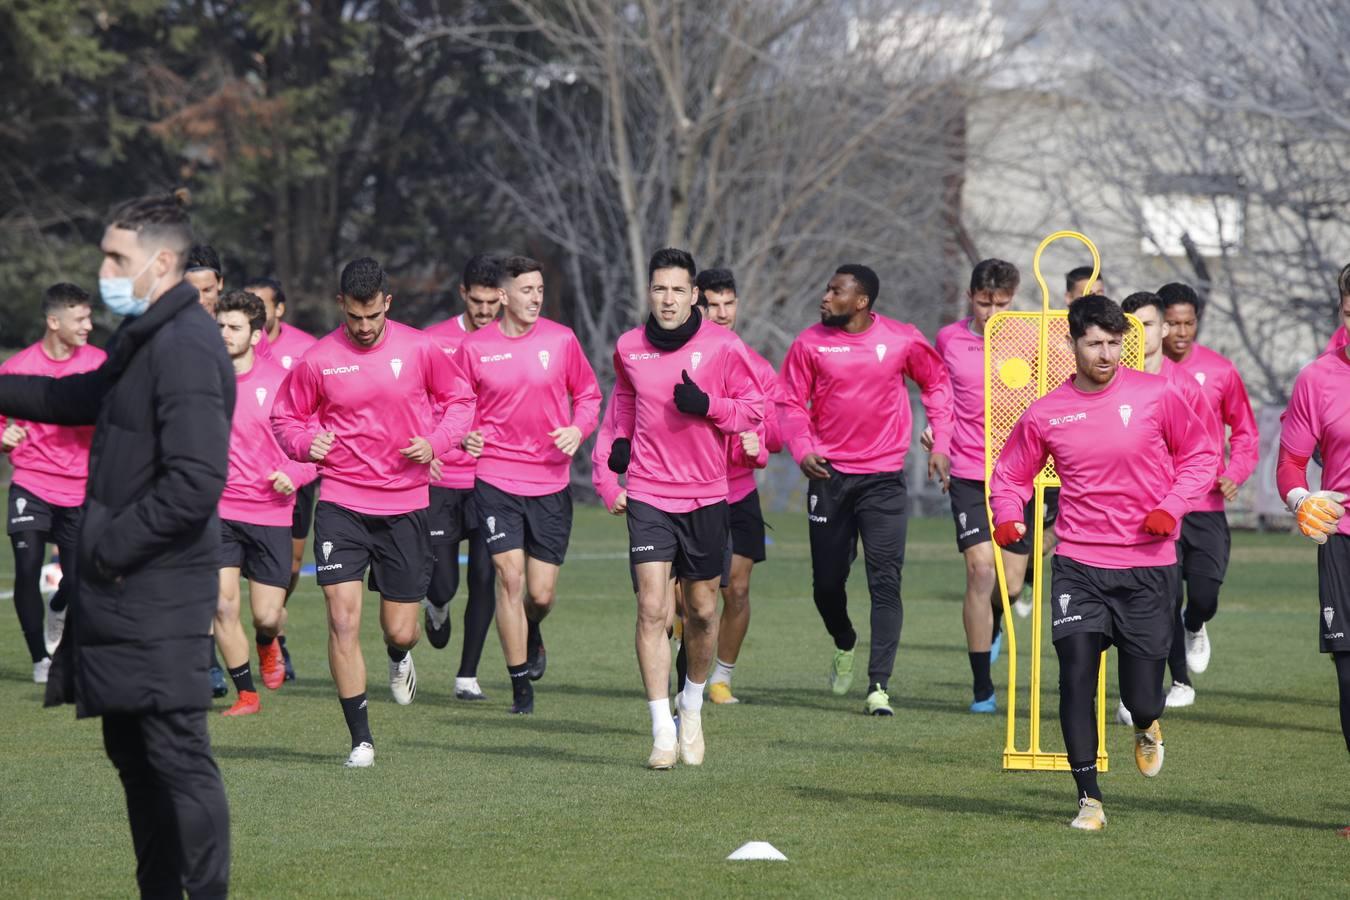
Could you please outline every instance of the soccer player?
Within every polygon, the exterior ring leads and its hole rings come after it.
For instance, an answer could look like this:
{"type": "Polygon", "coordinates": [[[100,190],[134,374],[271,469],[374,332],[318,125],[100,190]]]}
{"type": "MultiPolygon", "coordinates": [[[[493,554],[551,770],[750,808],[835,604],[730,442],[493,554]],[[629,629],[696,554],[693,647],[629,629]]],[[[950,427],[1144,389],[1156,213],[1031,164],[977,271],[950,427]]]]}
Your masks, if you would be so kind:
{"type": "Polygon", "coordinates": [[[626,510],[632,563],[638,578],[638,603],[635,644],[652,723],[653,746],[646,765],[653,769],[671,769],[678,759],[686,765],[701,765],[706,751],[701,716],[704,689],[717,647],[717,599],[729,529],[727,466],[729,442],[762,425],[765,401],[744,344],[731,332],[705,319],[697,308],[696,267],[692,256],[684,250],[666,247],[653,254],[648,265],[650,313],[644,325],[626,332],[617,342],[614,359],[616,381],[611,400],[615,438],[608,462],[613,470],[627,473],[627,486],[610,504],[611,511],[626,510]],[[678,696],[680,723],[678,735],[669,700],[671,654],[667,634],[672,598],[668,586],[672,573],[683,583],[684,641],[688,667],[684,686],[678,696]]]}
{"type": "Polygon", "coordinates": [[[1203,673],[1209,665],[1211,647],[1205,624],[1217,613],[1220,588],[1228,565],[1231,541],[1224,503],[1235,499],[1239,488],[1255,470],[1258,461],[1259,433],[1243,381],[1234,363],[1196,341],[1205,302],[1186,284],[1170,283],[1157,291],[1164,304],[1168,335],[1163,341],[1163,354],[1199,384],[1207,404],[1215,417],[1222,461],[1223,427],[1229,428],[1229,456],[1208,492],[1184,519],[1177,549],[1185,584],[1185,606],[1179,584],[1176,601],[1182,628],[1177,630],[1169,661],[1173,684],[1169,694],[1171,707],[1192,705],[1196,697],[1189,673],[1203,673]]]}
{"type": "Polygon", "coordinates": [[[432,557],[427,524],[429,464],[450,449],[455,424],[434,414],[455,399],[457,380],[452,366],[432,339],[416,329],[386,319],[392,301],[383,268],[370,257],[349,262],[341,272],[338,300],[345,321],[295,362],[272,409],[272,427],[281,446],[293,460],[317,463],[323,481],[315,516],[316,577],[324,593],[329,620],[329,661],[352,740],[347,767],[367,767],[374,763],[374,745],[368,719],[365,663],[359,640],[364,574],[369,567],[381,595],[380,620],[387,648],[391,694],[403,706],[415,699],[416,677],[410,650],[418,640],[418,614],[430,580],[432,557]]]}
{"type": "MultiPolygon", "coordinates": [[[[1301,532],[1318,543],[1319,628],[1321,652],[1331,654],[1338,682],[1340,722],[1346,745],[1350,751],[1350,636],[1350,519],[1345,516],[1346,493],[1350,492],[1350,355],[1345,347],[1322,355],[1300,371],[1295,380],[1289,404],[1283,414],[1277,474],[1278,489],[1297,520],[1301,532]],[[1320,491],[1310,492],[1306,471],[1310,456],[1320,446],[1323,465],[1320,491]]],[[[1350,838],[1350,828],[1341,828],[1340,835],[1350,838]]]]}
{"type": "MultiPolygon", "coordinates": [[[[723,611],[719,621],[717,650],[714,669],[708,683],[708,699],[715,704],[733,704],[738,702],[731,689],[731,680],[750,621],[750,583],[753,565],[766,559],[765,525],[754,472],[767,464],[768,455],[783,448],[779,410],[783,397],[776,371],[768,361],[747,345],[746,352],[765,399],[765,417],[760,429],[744,432],[731,441],[728,475],[729,520],[732,550],[728,584],[722,589],[723,611]]],[[[738,318],[739,304],[734,275],[729,269],[716,268],[699,271],[696,281],[698,302],[709,321],[734,332],[738,318]]]]}
{"type": "MultiPolygon", "coordinates": [[[[1065,294],[1065,300],[1066,306],[1070,306],[1076,300],[1083,296],[1088,280],[1092,275],[1092,266],[1079,266],[1066,273],[1065,278],[1066,287],[1065,294]]],[[[1097,280],[1093,284],[1090,294],[1097,295],[1104,295],[1106,291],[1103,274],[1099,272],[1097,280]]]]}
{"type": "Polygon", "coordinates": [[[464,337],[456,362],[472,395],[452,412],[457,419],[472,416],[472,427],[463,438],[463,448],[476,459],[473,503],[497,576],[496,623],[513,691],[512,713],[528,714],[533,712],[533,682],[543,676],[547,658],[539,626],[554,604],[558,574],[565,557],[572,524],[572,501],[569,487],[571,459],[596,426],[602,397],[595,374],[572,330],[540,315],[545,298],[542,266],[530,258],[515,256],[501,260],[502,318],[464,337]]]}
{"type": "Polygon", "coordinates": [[[261,707],[250,667],[248,643],[241,622],[240,573],[249,581],[250,602],[262,679],[267,689],[276,690],[285,681],[285,668],[276,636],[284,624],[286,591],[290,580],[290,527],[296,490],[317,477],[316,465],[289,460],[278,444],[270,425],[270,413],[287,372],[273,362],[257,356],[255,349],[262,336],[266,317],[262,299],[243,290],[224,294],[217,306],[217,320],[237,378],[237,401],[232,417],[228,479],[220,502],[221,536],[220,600],[215,621],[215,637],[239,699],[223,715],[234,716],[257,713],[261,707]]]}
{"type": "Polygon", "coordinates": [[[1026,535],[1024,505],[1048,455],[1053,455],[1062,485],[1058,540],[1052,563],[1052,638],[1060,664],[1060,722],[1078,793],[1079,812],[1071,827],[1097,831],[1106,825],[1096,767],[1098,749],[1094,710],[1101,652],[1111,645],[1118,647],[1120,693],[1135,722],[1135,760],[1141,773],[1152,778],[1162,769],[1164,750],[1158,718],[1163,710],[1162,675],[1174,628],[1173,599],[1178,578],[1175,544],[1180,517],[1210,488],[1218,456],[1182,394],[1168,380],[1118,366],[1127,322],[1118,304],[1102,295],[1078,299],[1069,310],[1069,337],[1077,372],[1069,381],[1032,403],[1015,426],[994,469],[990,488],[996,542],[1007,547],[1026,535]]]}
{"type": "Polygon", "coordinates": [[[1338,310],[1341,323],[1329,340],[1324,352],[1329,352],[1341,349],[1350,344],[1350,331],[1347,330],[1350,325],[1350,265],[1343,267],[1338,276],[1339,305],[1338,310]]]}
{"type": "MultiPolygon", "coordinates": [[[[286,311],[286,297],[281,283],[273,278],[256,278],[244,284],[243,288],[261,299],[266,310],[266,322],[263,334],[255,349],[255,354],[260,358],[272,360],[288,371],[317,340],[311,335],[283,321],[286,311]]],[[[316,494],[319,482],[314,480],[296,490],[291,529],[291,574],[286,593],[287,602],[297,587],[305,551],[313,521],[316,494]]],[[[285,680],[294,680],[295,674],[287,644],[287,637],[283,630],[277,637],[285,669],[285,680]]]]}
{"type": "Polygon", "coordinates": [[[201,304],[208,314],[214,316],[224,287],[222,263],[216,251],[210,245],[194,245],[189,251],[185,276],[186,281],[198,289],[201,304]]]}
{"type": "Polygon", "coordinates": [[[902,625],[901,582],[908,514],[904,465],[913,423],[904,379],[916,382],[935,437],[927,472],[948,487],[953,398],[950,381],[941,359],[914,326],[882,316],[873,310],[879,291],[879,277],[864,265],[841,265],[829,281],[820,306],[821,323],[804,330],[790,347],[781,370],[786,399],[784,430],[791,453],[810,482],[807,501],[815,604],[836,647],[828,677],[834,694],[844,696],[852,683],[856,634],[847,611],[846,581],[861,536],[871,605],[871,642],[865,710],[869,715],[893,716],[888,691],[902,625]]]}
{"type": "MultiPolygon", "coordinates": [[[[69,602],[76,589],[76,545],[85,494],[92,427],[57,425],[1,419],[0,450],[7,454],[14,469],[9,494],[8,530],[15,559],[14,605],[33,666],[34,683],[46,684],[51,663],[50,656],[61,638],[69,602]],[[48,542],[57,545],[63,570],[61,585],[46,610],[46,628],[40,582],[48,542]]],[[[45,290],[41,306],[46,325],[42,339],[0,364],[0,374],[37,375],[59,378],[97,369],[106,357],[103,351],[89,344],[92,308],[89,294],[74,284],[58,283],[45,290]]]]}
{"type": "MultiPolygon", "coordinates": [[[[454,693],[457,699],[473,701],[486,699],[477,679],[477,670],[494,612],[494,568],[473,502],[475,458],[459,446],[433,464],[429,514],[430,540],[436,557],[424,612],[424,629],[430,644],[437,649],[447,646],[451,631],[449,607],[460,582],[459,543],[468,539],[468,597],[464,611],[464,637],[454,693]]],[[[502,306],[501,269],[495,258],[478,254],[467,261],[458,289],[465,308],[462,314],[424,329],[453,360],[467,336],[495,322],[502,306]]]]}
{"type": "MultiPolygon", "coordinates": [[[[935,344],[950,377],[954,398],[954,417],[950,447],[951,468],[949,494],[959,550],[965,559],[966,587],[963,616],[972,676],[973,700],[969,709],[975,713],[993,713],[998,709],[990,670],[994,637],[1002,611],[985,492],[985,378],[984,355],[985,327],[992,315],[1009,309],[1020,283],[1020,272],[1012,263],[997,259],[984,259],[973,268],[969,287],[970,315],[939,330],[935,344]]],[[[1033,543],[1029,535],[1001,550],[1008,594],[1012,598],[1019,597],[1033,543]]],[[[931,446],[931,431],[925,431],[925,446],[931,446]]]]}

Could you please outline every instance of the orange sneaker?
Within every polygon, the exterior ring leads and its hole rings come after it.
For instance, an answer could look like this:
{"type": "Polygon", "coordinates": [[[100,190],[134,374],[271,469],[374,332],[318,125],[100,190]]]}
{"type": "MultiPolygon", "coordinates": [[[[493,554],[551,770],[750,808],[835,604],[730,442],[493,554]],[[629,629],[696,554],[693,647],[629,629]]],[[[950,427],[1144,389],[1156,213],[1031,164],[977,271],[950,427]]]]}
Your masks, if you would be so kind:
{"type": "Polygon", "coordinates": [[[257,644],[257,648],[259,657],[261,678],[265,686],[270,690],[275,690],[283,685],[285,678],[285,670],[284,661],[278,640],[274,640],[270,645],[257,644]]]}
{"type": "Polygon", "coordinates": [[[261,705],[259,696],[256,692],[244,691],[239,694],[238,699],[233,706],[221,713],[225,716],[238,716],[254,714],[260,712],[261,705]]]}

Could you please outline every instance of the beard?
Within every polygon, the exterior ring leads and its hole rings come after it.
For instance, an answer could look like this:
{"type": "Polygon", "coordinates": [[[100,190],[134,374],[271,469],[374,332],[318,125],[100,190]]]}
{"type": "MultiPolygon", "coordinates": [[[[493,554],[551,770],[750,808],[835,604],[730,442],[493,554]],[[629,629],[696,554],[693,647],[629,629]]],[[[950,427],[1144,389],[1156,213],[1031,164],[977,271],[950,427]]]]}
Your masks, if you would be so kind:
{"type": "Polygon", "coordinates": [[[830,315],[821,313],[821,323],[824,327],[831,328],[842,328],[846,326],[852,318],[850,314],[834,315],[830,315]]]}

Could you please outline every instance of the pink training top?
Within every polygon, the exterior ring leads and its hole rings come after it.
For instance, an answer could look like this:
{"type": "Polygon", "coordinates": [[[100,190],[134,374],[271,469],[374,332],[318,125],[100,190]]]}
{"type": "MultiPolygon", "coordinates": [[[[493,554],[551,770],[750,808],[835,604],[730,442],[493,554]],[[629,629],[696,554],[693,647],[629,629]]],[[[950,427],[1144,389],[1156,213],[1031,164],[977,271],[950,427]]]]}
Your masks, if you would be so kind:
{"type": "MultiPolygon", "coordinates": [[[[1259,447],[1259,430],[1241,377],[1231,361],[1205,346],[1196,343],[1185,360],[1175,364],[1198,382],[1210,408],[1216,416],[1221,444],[1224,425],[1231,430],[1227,465],[1220,459],[1220,474],[1241,485],[1252,475],[1258,463],[1259,447]]],[[[1222,493],[1214,484],[1209,491],[1194,507],[1194,511],[1224,511],[1225,503],[1222,493]]]]}
{"type": "Polygon", "coordinates": [[[573,425],[581,430],[583,442],[596,427],[602,396],[593,370],[572,330],[541,316],[526,334],[514,338],[505,334],[497,321],[465,337],[455,363],[470,393],[457,400],[449,414],[466,425],[456,438],[473,429],[483,432],[485,446],[477,461],[476,478],[516,496],[542,496],[559,492],[568,486],[572,458],[555,447],[551,431],[573,425]]]}
{"type": "MultiPolygon", "coordinates": [[[[61,507],[79,507],[85,500],[89,450],[94,429],[90,426],[66,426],[14,420],[27,429],[27,436],[9,455],[14,470],[12,482],[50,504],[61,507]]],[[[18,352],[0,365],[0,374],[35,375],[59,378],[91,371],[98,368],[107,357],[103,350],[88,344],[78,347],[64,360],[53,360],[39,342],[18,352]]],[[[0,415],[0,430],[10,422],[0,415]]]]}
{"type": "Polygon", "coordinates": [[[227,480],[219,505],[219,515],[223,519],[263,526],[290,526],[296,497],[276,492],[268,476],[278,471],[288,476],[297,490],[317,478],[317,468],[313,463],[292,461],[282,450],[271,428],[271,412],[280,388],[289,374],[272,360],[260,358],[256,356],[249,372],[237,375],[237,390],[231,428],[227,480]]]}
{"type": "MultiPolygon", "coordinates": [[[[1323,465],[1321,489],[1350,494],[1350,359],[1342,352],[1325,353],[1300,371],[1295,380],[1289,404],[1282,415],[1281,447],[1289,453],[1307,459],[1320,445],[1323,465]]],[[[1350,536],[1350,515],[1341,517],[1337,533],[1350,536]]]]}
{"type": "Polygon", "coordinates": [[[272,360],[286,370],[290,370],[296,360],[300,359],[307,350],[317,343],[317,339],[305,332],[284,322],[279,322],[279,332],[275,341],[271,340],[265,331],[255,350],[255,355],[272,360]]]}
{"type": "Polygon", "coordinates": [[[760,452],[755,459],[747,459],[738,434],[728,438],[728,503],[740,502],[756,489],[755,470],[765,468],[770,454],[780,451],[783,447],[781,420],[781,407],[785,398],[774,367],[763,357],[747,345],[746,352],[758,386],[765,399],[765,418],[755,430],[760,438],[760,452]]]}
{"type": "Polygon", "coordinates": [[[616,381],[611,400],[615,437],[629,437],[633,441],[628,475],[628,497],[670,513],[684,513],[728,499],[728,438],[759,427],[764,418],[765,399],[744,343],[730,331],[704,318],[696,334],[678,350],[664,352],[649,342],[641,325],[620,336],[614,356],[616,381]],[[682,382],[683,371],[711,398],[707,417],[680,412],[674,402],[674,387],[682,382]]]}
{"type": "Polygon", "coordinates": [[[1329,340],[1324,351],[1325,352],[1330,352],[1341,349],[1350,344],[1350,332],[1348,332],[1346,326],[1343,324],[1338,327],[1329,340]]]}
{"type": "Polygon", "coordinates": [[[1110,385],[1095,394],[1080,390],[1073,379],[1032,403],[1016,424],[992,473],[991,506],[996,524],[1023,520],[1025,504],[1032,494],[1033,479],[1041,470],[1048,455],[1053,455],[1062,485],[1055,552],[1086,565],[1111,569],[1172,565],[1176,563],[1175,544],[1179,528],[1165,538],[1147,534],[1141,526],[1150,511],[1161,508],[1179,521],[1210,487],[1219,456],[1181,391],[1164,378],[1121,367],[1110,385]]]}
{"type": "Polygon", "coordinates": [[[818,324],[803,330],[789,349],[781,371],[787,406],[784,424],[788,447],[797,463],[810,453],[820,454],[840,473],[860,474],[902,470],[911,439],[912,419],[904,377],[920,385],[922,401],[934,430],[934,453],[949,454],[951,441],[953,397],[949,377],[940,357],[915,327],[872,312],[870,327],[856,334],[818,324]]]}
{"type": "Polygon", "coordinates": [[[951,473],[953,477],[982,481],[986,479],[985,456],[985,398],[984,337],[971,330],[972,317],[968,317],[941,328],[936,337],[936,349],[945,366],[951,381],[954,403],[954,418],[950,445],[951,473]]]}
{"type": "Polygon", "coordinates": [[[344,325],[327,335],[293,364],[271,413],[272,428],[281,446],[292,459],[307,463],[311,445],[319,433],[331,430],[337,437],[331,450],[317,468],[322,479],[320,498],[361,514],[396,515],[428,507],[429,466],[412,462],[399,453],[416,435],[428,439],[436,456],[444,455],[451,445],[455,426],[449,417],[437,417],[435,410],[446,408],[464,389],[450,362],[431,338],[414,328],[389,320],[376,346],[362,349],[351,340],[344,325]]]}
{"type": "MultiPolygon", "coordinates": [[[[442,467],[442,477],[431,482],[432,486],[453,489],[469,489],[473,487],[477,460],[456,444],[439,459],[442,467]]],[[[464,314],[429,326],[423,330],[437,343],[453,364],[464,338],[470,333],[464,328],[464,314]]]]}

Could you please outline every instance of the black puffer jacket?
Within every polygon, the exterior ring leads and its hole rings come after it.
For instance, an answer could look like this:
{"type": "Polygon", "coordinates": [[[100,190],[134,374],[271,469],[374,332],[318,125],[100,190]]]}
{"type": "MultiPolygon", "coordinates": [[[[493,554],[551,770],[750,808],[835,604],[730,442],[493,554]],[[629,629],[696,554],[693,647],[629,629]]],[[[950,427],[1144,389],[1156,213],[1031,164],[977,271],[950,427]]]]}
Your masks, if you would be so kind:
{"type": "Polygon", "coordinates": [[[96,371],[60,379],[31,376],[0,376],[0,414],[59,424],[94,424],[87,494],[78,548],[79,590],[68,620],[65,675],[72,678],[78,716],[199,709],[209,705],[208,642],[218,595],[219,523],[216,509],[226,479],[229,438],[236,380],[216,324],[200,306],[196,288],[180,282],[139,317],[125,321],[108,344],[108,360],[96,371]]]}

